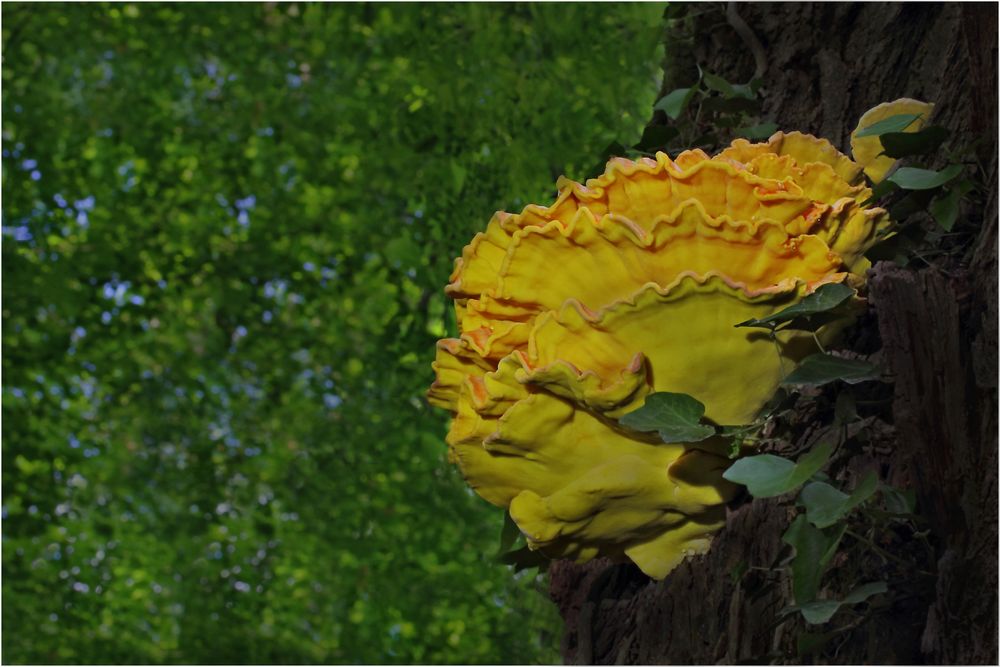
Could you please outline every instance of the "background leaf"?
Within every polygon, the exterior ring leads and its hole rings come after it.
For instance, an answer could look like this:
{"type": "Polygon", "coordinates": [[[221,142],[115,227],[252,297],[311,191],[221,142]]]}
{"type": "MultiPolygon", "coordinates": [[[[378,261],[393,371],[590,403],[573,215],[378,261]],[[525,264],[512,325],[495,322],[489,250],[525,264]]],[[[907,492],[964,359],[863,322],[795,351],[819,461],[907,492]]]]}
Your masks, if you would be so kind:
{"type": "Polygon", "coordinates": [[[229,4],[105,3],[23,6],[2,4],[3,398],[3,659],[13,664],[548,664],[557,662],[561,620],[552,601],[534,591],[535,580],[492,562],[503,517],[470,489],[446,454],[447,413],[425,403],[436,339],[456,333],[454,310],[441,293],[455,258],[495,212],[551,202],[558,173],[580,180],[613,138],[619,155],[639,139],[657,95],[663,6],[624,4],[595,8],[573,5],[239,3],[229,4]]]}

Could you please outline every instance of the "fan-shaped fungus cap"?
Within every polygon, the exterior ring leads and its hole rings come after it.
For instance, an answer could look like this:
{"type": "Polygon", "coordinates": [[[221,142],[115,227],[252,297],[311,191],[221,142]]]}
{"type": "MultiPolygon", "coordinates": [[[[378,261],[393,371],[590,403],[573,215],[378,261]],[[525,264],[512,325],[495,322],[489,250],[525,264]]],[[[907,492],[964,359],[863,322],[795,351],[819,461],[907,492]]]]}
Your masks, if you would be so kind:
{"type": "Polygon", "coordinates": [[[654,579],[666,576],[686,555],[705,552],[737,488],[721,478],[729,462],[722,442],[670,443],[624,428],[616,419],[642,405],[647,394],[664,391],[690,394],[706,404],[706,416],[720,424],[748,423],[776,390],[782,373],[816,348],[810,333],[779,331],[776,344],[761,332],[733,325],[775,313],[827,283],[861,284],[867,264],[863,254],[889,222],[885,210],[863,206],[872,193],[861,181],[861,167],[825,141],[802,133],[778,133],[762,144],[738,140],[713,158],[699,150],[638,160],[611,159],[604,174],[583,184],[560,178],[558,199],[549,207],[530,205],[519,214],[498,213],[462,252],[445,292],[454,299],[460,336],[439,342],[430,402],[454,413],[448,439],[451,457],[480,496],[508,510],[532,546],[551,556],[584,560],[600,555],[627,556],[654,579]]]}

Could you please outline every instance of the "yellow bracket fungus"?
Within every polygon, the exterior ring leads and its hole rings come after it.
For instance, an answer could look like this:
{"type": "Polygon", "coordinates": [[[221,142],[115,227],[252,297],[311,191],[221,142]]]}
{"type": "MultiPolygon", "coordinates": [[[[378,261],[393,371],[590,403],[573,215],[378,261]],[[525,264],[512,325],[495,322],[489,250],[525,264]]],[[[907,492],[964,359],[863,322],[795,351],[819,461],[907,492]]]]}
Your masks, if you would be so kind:
{"type": "MultiPolygon", "coordinates": [[[[812,334],[779,330],[776,342],[762,331],[733,326],[749,319],[767,317],[831,282],[860,287],[869,264],[863,255],[889,223],[885,210],[864,206],[872,192],[863,182],[862,167],[826,141],[802,133],[778,133],[762,144],[739,140],[713,157],[698,150],[637,160],[611,159],[604,174],[583,184],[560,178],[558,199],[549,207],[530,205],[519,214],[498,213],[464,250],[445,291],[455,301],[459,336],[439,341],[429,402],[454,414],[447,440],[451,457],[477,494],[508,511],[532,547],[552,557],[586,560],[600,555],[627,556],[652,578],[663,578],[687,555],[703,553],[725,520],[725,506],[738,489],[721,477],[728,464],[726,443],[715,437],[698,443],[662,443],[656,435],[626,429],[617,419],[637,408],[655,391],[693,395],[706,406],[706,417],[718,424],[750,423],[797,361],[816,351],[812,334]]],[[[819,331],[820,340],[832,336],[836,323],[819,331]]]]}

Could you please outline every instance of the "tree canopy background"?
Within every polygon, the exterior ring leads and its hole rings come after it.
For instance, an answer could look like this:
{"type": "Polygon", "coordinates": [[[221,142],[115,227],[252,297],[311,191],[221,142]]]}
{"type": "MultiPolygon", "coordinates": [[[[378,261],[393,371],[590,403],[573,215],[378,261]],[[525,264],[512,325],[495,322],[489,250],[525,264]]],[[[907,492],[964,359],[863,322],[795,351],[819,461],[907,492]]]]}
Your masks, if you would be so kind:
{"type": "Polygon", "coordinates": [[[5,662],[549,662],[557,660],[559,621],[552,605],[534,591],[535,579],[492,562],[503,513],[475,497],[445,459],[445,416],[423,402],[435,340],[455,327],[442,292],[455,256],[493,212],[551,200],[558,174],[581,178],[611,140],[637,141],[659,87],[660,5],[579,5],[3,4],[3,649],[5,662]]]}

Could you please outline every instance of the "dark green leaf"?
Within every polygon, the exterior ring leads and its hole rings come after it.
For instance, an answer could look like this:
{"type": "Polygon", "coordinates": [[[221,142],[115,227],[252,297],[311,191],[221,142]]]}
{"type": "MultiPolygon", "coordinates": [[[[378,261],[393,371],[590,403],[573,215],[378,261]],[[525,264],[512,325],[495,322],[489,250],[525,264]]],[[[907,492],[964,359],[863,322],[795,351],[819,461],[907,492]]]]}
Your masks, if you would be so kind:
{"type": "Polygon", "coordinates": [[[639,142],[635,147],[641,150],[650,151],[654,149],[665,147],[667,143],[679,134],[677,128],[666,126],[648,126],[644,131],[639,142]]]}
{"type": "Polygon", "coordinates": [[[504,511],[504,522],[501,532],[499,554],[507,553],[515,543],[522,535],[521,531],[510,515],[509,511],[504,511]]]}
{"type": "Polygon", "coordinates": [[[825,442],[802,456],[797,463],[781,457],[767,454],[748,457],[738,460],[724,473],[723,477],[729,481],[746,486],[751,495],[757,498],[762,498],[778,496],[793,490],[805,482],[825,465],[832,451],[832,446],[825,442]]]}
{"type": "Polygon", "coordinates": [[[905,515],[914,513],[916,504],[916,498],[913,490],[901,490],[888,485],[882,484],[880,488],[887,511],[893,514],[905,515]]]}
{"type": "Polygon", "coordinates": [[[502,554],[497,559],[498,562],[508,565],[513,565],[516,572],[532,567],[541,567],[548,563],[549,559],[544,556],[539,551],[531,550],[527,545],[522,548],[502,554]]]}
{"type": "Polygon", "coordinates": [[[879,136],[888,133],[900,132],[904,130],[920,117],[923,114],[898,114],[886,118],[862,129],[854,136],[860,138],[872,136],[879,136]]]}
{"type": "Polygon", "coordinates": [[[624,156],[628,149],[619,142],[615,141],[610,143],[601,151],[599,160],[590,170],[585,173],[590,176],[596,176],[603,173],[610,158],[617,156],[624,156]]]}
{"type": "Polygon", "coordinates": [[[868,500],[878,489],[878,479],[877,474],[873,471],[869,471],[859,482],[854,491],[852,492],[848,501],[848,511],[868,500]]]}
{"type": "Polygon", "coordinates": [[[708,132],[699,136],[692,141],[692,146],[711,146],[717,144],[719,140],[718,135],[712,132],[708,132]]]}
{"type": "Polygon", "coordinates": [[[842,600],[844,604],[857,604],[866,600],[873,595],[886,592],[888,589],[887,583],[883,581],[877,581],[862,585],[856,588],[842,600]]]}
{"type": "Polygon", "coordinates": [[[734,129],[740,125],[743,121],[741,117],[737,115],[720,114],[712,123],[715,129],[734,129]]]}
{"type": "Polygon", "coordinates": [[[977,186],[975,182],[969,179],[963,179],[955,183],[951,184],[949,189],[956,189],[962,197],[971,191],[977,189],[977,186]]]}
{"type": "Polygon", "coordinates": [[[802,605],[798,608],[802,615],[809,624],[818,624],[825,623],[834,615],[841,605],[840,601],[822,600],[807,603],[802,605]]]}
{"type": "Polygon", "coordinates": [[[939,187],[948,183],[961,173],[963,166],[955,164],[939,171],[905,167],[899,169],[888,179],[904,189],[911,190],[927,190],[939,187]]]}
{"type": "Polygon", "coordinates": [[[741,136],[755,140],[762,140],[767,139],[777,131],[778,125],[772,122],[767,122],[753,126],[740,128],[735,131],[737,136],[741,136]]]}
{"type": "Polygon", "coordinates": [[[873,186],[871,197],[863,202],[861,206],[868,206],[878,201],[890,193],[899,189],[898,185],[890,180],[883,180],[873,186]]]}
{"type": "Polygon", "coordinates": [[[732,97],[736,95],[736,92],[731,84],[723,78],[714,74],[707,72],[702,72],[703,80],[708,88],[721,93],[727,97],[732,97]]]}
{"type": "Polygon", "coordinates": [[[939,126],[931,126],[916,132],[891,132],[883,134],[879,138],[884,150],[884,154],[893,158],[902,158],[914,155],[919,155],[934,152],[949,136],[948,130],[939,126]]]}
{"type": "Polygon", "coordinates": [[[850,392],[845,390],[840,392],[837,397],[835,405],[834,418],[834,424],[837,426],[844,426],[857,418],[856,402],[853,396],[850,392]]]}
{"type": "Polygon", "coordinates": [[[733,93],[738,96],[748,99],[753,99],[756,95],[756,90],[752,84],[732,84],[733,93]]]}
{"type": "Polygon", "coordinates": [[[794,488],[788,484],[791,474],[794,470],[795,466],[794,462],[774,455],[764,454],[737,460],[724,474],[724,478],[734,483],[745,485],[755,498],[764,498],[780,495],[794,488]]]}
{"type": "Polygon", "coordinates": [[[816,528],[809,523],[804,514],[799,514],[783,535],[782,540],[793,547],[797,553],[791,565],[794,597],[797,604],[802,605],[815,599],[823,572],[831,559],[846,529],[846,524],[840,524],[824,529],[816,528]]]}
{"type": "Polygon", "coordinates": [[[806,509],[808,520],[818,528],[824,528],[837,522],[843,515],[849,496],[845,494],[828,484],[820,482],[811,482],[803,488],[800,498],[806,509]]]}
{"type": "Polygon", "coordinates": [[[730,572],[731,581],[735,584],[741,580],[748,569],[748,563],[744,560],[740,560],[732,569],[730,572]]]}
{"type": "Polygon", "coordinates": [[[782,385],[821,385],[838,380],[842,380],[850,384],[878,378],[878,371],[874,365],[864,361],[847,359],[829,354],[818,353],[805,358],[797,368],[782,381],[782,385]]]}
{"type": "Polygon", "coordinates": [[[817,652],[823,648],[837,633],[833,631],[824,633],[815,633],[803,632],[798,636],[796,645],[798,655],[805,656],[817,652]]]}
{"type": "Polygon", "coordinates": [[[841,305],[855,295],[855,290],[843,284],[822,284],[818,289],[795,304],[765,318],[748,320],[734,326],[739,327],[759,327],[771,329],[780,323],[829,311],[841,305]]]}
{"type": "Polygon", "coordinates": [[[701,102],[701,108],[706,111],[728,114],[744,113],[755,114],[760,110],[760,103],[758,100],[741,97],[726,98],[722,97],[710,97],[701,102]]]}
{"type": "Polygon", "coordinates": [[[693,87],[691,88],[682,88],[674,90],[663,97],[654,105],[654,109],[661,110],[665,112],[668,117],[675,120],[681,115],[690,102],[697,89],[693,87]]]}
{"type": "Polygon", "coordinates": [[[648,395],[643,406],[619,419],[622,425],[637,431],[646,432],[657,431],[665,442],[697,442],[715,434],[715,428],[699,423],[705,411],[705,406],[695,398],[685,394],[665,392],[660,392],[648,395]]]}
{"type": "Polygon", "coordinates": [[[830,600],[814,601],[803,604],[798,608],[807,622],[811,624],[820,624],[829,621],[841,606],[857,604],[863,602],[873,595],[886,592],[888,588],[883,580],[862,585],[856,588],[841,601],[830,600]]]}
{"type": "Polygon", "coordinates": [[[800,496],[807,513],[808,520],[819,529],[832,525],[848,514],[851,510],[871,497],[877,488],[877,477],[873,472],[869,472],[861,481],[853,492],[849,495],[843,493],[829,484],[822,482],[812,482],[804,487],[800,496]]]}
{"type": "Polygon", "coordinates": [[[959,204],[961,196],[958,190],[950,189],[945,196],[936,198],[930,204],[930,211],[934,218],[941,228],[947,231],[951,231],[958,216],[959,212],[959,204]]]}
{"type": "Polygon", "coordinates": [[[913,255],[914,250],[920,243],[926,232],[920,225],[911,224],[899,228],[897,232],[889,235],[870,249],[865,255],[873,264],[879,261],[892,261],[901,266],[906,266],[913,255]]]}
{"type": "Polygon", "coordinates": [[[904,220],[913,215],[920,212],[925,211],[936,193],[936,190],[913,190],[905,191],[906,195],[891,205],[889,208],[890,217],[895,220],[904,220]]]}

